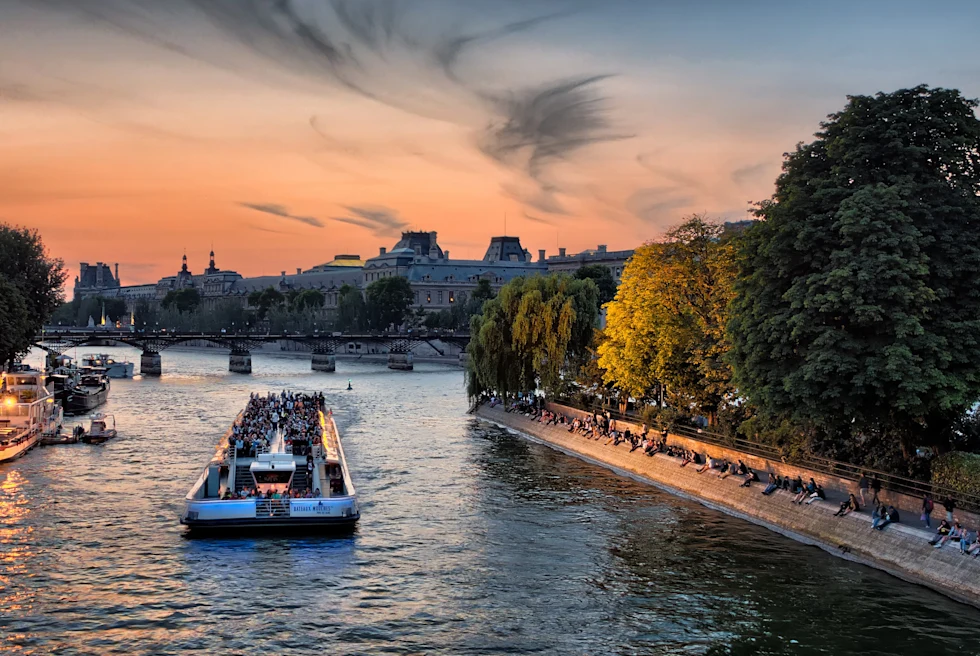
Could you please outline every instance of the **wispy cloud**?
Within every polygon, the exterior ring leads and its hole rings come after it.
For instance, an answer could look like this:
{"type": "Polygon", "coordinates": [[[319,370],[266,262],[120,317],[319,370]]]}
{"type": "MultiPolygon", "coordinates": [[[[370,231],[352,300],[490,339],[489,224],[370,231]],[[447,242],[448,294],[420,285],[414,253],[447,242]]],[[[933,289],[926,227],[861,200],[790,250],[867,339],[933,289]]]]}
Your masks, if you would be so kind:
{"type": "Polygon", "coordinates": [[[241,206],[263,213],[321,228],[325,225],[320,219],[309,216],[302,216],[291,214],[285,206],[276,204],[265,204],[240,202],[241,206]]]}
{"type": "Polygon", "coordinates": [[[525,219],[532,222],[537,223],[548,225],[553,225],[553,222],[540,217],[529,214],[527,211],[523,211],[523,215],[525,219]]]}
{"type": "Polygon", "coordinates": [[[740,186],[757,181],[761,177],[765,177],[769,171],[777,167],[773,162],[768,161],[741,167],[734,170],[731,175],[732,181],[740,186]]]}
{"type": "Polygon", "coordinates": [[[695,197],[687,194],[675,187],[653,187],[639,190],[631,195],[626,202],[627,209],[644,222],[663,225],[676,221],[679,217],[678,211],[691,206],[695,201],[695,197]]]}
{"type": "Polygon", "coordinates": [[[342,216],[332,216],[331,220],[368,229],[376,236],[389,236],[396,235],[410,224],[399,217],[397,211],[381,206],[343,206],[350,215],[342,216]]]}

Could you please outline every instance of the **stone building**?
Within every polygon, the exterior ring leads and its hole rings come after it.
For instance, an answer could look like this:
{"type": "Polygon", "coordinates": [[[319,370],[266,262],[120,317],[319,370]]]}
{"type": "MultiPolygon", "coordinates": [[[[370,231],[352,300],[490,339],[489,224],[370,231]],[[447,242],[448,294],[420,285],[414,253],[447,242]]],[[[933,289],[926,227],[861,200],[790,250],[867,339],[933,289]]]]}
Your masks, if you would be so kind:
{"type": "Polygon", "coordinates": [[[202,273],[193,273],[184,254],[178,273],[162,278],[157,283],[122,287],[106,265],[99,263],[94,267],[84,264],[75,285],[75,295],[85,297],[98,295],[125,298],[131,310],[143,299],[160,303],[169,292],[189,288],[198,289],[204,308],[212,308],[222,301],[235,300],[248,307],[248,294],[271,287],[283,293],[313,289],[323,293],[325,300],[324,310],[329,313],[337,308],[340,290],[345,284],[362,289],[382,278],[400,276],[409,280],[414,293],[414,306],[430,311],[450,310],[455,303],[464,303],[481,280],[487,280],[495,290],[517,276],[532,276],[557,271],[573,272],[585,264],[601,264],[610,268],[617,282],[632,251],[609,251],[603,246],[568,256],[563,247],[557,256],[547,257],[544,249],[534,259],[516,236],[493,236],[483,258],[475,260],[451,259],[449,251],[441,248],[435,231],[407,231],[390,250],[382,246],[377,256],[364,260],[358,255],[344,254],[336,255],[333,260],[305,270],[297,268],[294,273],[246,278],[234,271],[219,269],[215,263],[215,253],[211,250],[209,265],[202,273]]]}

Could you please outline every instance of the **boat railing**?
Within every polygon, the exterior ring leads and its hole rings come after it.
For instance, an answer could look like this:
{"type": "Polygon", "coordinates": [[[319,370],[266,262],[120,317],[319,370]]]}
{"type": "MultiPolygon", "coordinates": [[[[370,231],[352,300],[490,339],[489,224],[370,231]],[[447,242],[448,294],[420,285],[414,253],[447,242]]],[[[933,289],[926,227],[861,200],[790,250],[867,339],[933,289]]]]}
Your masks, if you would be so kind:
{"type": "Polygon", "coordinates": [[[256,509],[256,517],[290,517],[290,498],[282,499],[255,499],[256,509]]]}

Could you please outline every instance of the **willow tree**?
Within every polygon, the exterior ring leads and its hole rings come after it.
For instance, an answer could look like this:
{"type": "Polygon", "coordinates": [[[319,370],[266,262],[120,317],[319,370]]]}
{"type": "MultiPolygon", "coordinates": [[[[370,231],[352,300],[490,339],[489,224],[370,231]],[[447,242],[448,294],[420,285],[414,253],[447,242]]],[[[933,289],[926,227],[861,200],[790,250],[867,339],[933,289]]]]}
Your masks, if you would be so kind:
{"type": "Polygon", "coordinates": [[[606,339],[599,347],[600,365],[605,371],[605,380],[636,398],[648,398],[659,384],[665,386],[677,407],[692,408],[712,421],[731,393],[731,372],[723,357],[726,350],[725,327],[735,268],[732,236],[724,226],[708,222],[704,216],[694,215],[666,234],[661,242],[644,245],[636,251],[626,267],[615,299],[607,307],[606,339]]]}
{"type": "Polygon", "coordinates": [[[810,426],[833,438],[846,450],[853,434],[888,436],[907,453],[914,443],[943,443],[952,421],[980,398],[980,142],[980,123],[974,113],[978,102],[964,99],[958,91],[923,87],[850,98],[844,110],[827,118],[814,140],[787,156],[772,199],[759,207],[762,221],[748,230],[730,326],[733,364],[739,389],[765,412],[810,426]]]}
{"type": "Polygon", "coordinates": [[[469,349],[470,376],[469,391],[474,394],[484,390],[493,390],[503,394],[524,393],[540,388],[551,394],[559,393],[565,389],[577,368],[588,354],[588,349],[598,316],[598,289],[592,280],[580,280],[564,274],[526,278],[516,278],[505,285],[496,298],[485,301],[481,314],[473,317],[471,324],[471,341],[469,349]]]}

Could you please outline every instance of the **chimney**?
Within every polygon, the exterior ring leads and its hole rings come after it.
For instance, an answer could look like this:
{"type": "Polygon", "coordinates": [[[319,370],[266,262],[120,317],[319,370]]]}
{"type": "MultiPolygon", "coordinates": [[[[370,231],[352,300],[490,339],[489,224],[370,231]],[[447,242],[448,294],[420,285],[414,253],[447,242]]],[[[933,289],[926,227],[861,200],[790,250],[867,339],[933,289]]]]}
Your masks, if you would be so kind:
{"type": "Polygon", "coordinates": [[[449,250],[445,250],[443,251],[444,257],[444,259],[448,260],[450,255],[449,250]]]}
{"type": "Polygon", "coordinates": [[[115,279],[118,284],[119,282],[119,264],[115,262],[115,279]]]}
{"type": "Polygon", "coordinates": [[[428,257],[432,259],[438,259],[438,251],[437,247],[433,245],[434,246],[430,246],[428,253],[428,257]]]}
{"type": "Polygon", "coordinates": [[[538,252],[538,261],[543,263],[546,259],[546,250],[544,249],[539,249],[538,252]]]}
{"type": "Polygon", "coordinates": [[[281,275],[284,279],[286,275],[286,271],[284,270],[282,272],[281,270],[281,275]]]}
{"type": "Polygon", "coordinates": [[[598,245],[597,250],[600,253],[606,253],[607,251],[607,245],[602,244],[598,245]]]}
{"type": "Polygon", "coordinates": [[[420,257],[421,255],[421,246],[419,245],[415,245],[414,248],[414,252],[416,257],[420,257]]]}
{"type": "Polygon", "coordinates": [[[302,273],[301,267],[297,267],[296,270],[296,274],[299,275],[302,273]]]}
{"type": "Polygon", "coordinates": [[[566,248],[562,247],[560,247],[559,250],[559,257],[565,257],[566,255],[566,248]]]}
{"type": "Polygon", "coordinates": [[[379,255],[385,255],[386,253],[386,247],[381,246],[380,249],[379,255]]]}

